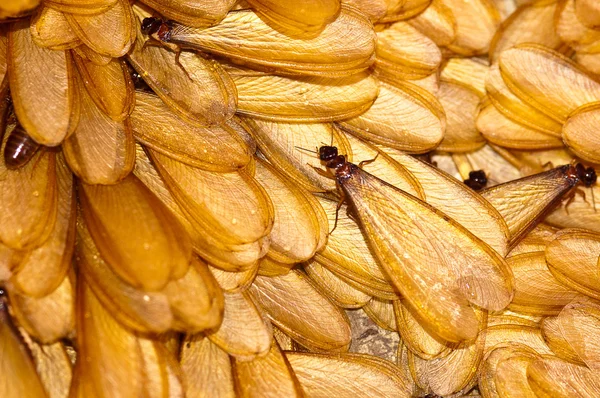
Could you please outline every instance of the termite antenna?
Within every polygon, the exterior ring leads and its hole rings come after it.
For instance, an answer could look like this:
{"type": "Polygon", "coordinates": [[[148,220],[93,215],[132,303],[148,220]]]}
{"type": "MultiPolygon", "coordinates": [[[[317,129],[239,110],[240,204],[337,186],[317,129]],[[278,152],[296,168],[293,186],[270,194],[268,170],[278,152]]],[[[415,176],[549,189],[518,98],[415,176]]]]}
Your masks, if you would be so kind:
{"type": "Polygon", "coordinates": [[[295,147],[296,149],[307,152],[307,153],[318,154],[318,152],[316,149],[315,151],[300,147],[296,146],[295,147]]]}
{"type": "Polygon", "coordinates": [[[590,187],[591,191],[592,203],[595,214],[597,211],[597,210],[595,206],[595,202],[594,191],[593,187],[590,187]]]}

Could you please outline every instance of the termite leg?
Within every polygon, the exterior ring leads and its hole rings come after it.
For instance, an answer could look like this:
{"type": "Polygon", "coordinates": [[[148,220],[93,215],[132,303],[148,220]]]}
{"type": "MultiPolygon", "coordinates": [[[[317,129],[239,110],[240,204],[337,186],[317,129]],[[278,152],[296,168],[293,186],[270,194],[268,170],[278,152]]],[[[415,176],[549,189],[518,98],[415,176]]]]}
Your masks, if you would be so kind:
{"type": "Polygon", "coordinates": [[[542,165],[541,166],[542,169],[546,169],[549,165],[550,169],[554,168],[553,162],[551,161],[549,161],[547,162],[542,165]]]}
{"type": "Polygon", "coordinates": [[[579,188],[577,188],[570,196],[568,200],[565,205],[565,210],[568,216],[569,213],[568,208],[568,206],[574,201],[575,197],[575,194],[578,194],[582,196],[583,199],[587,204],[585,192],[579,188]]]}
{"type": "Polygon", "coordinates": [[[149,39],[145,41],[142,47],[142,52],[144,51],[146,47],[164,47],[164,44],[160,41],[154,38],[150,37],[149,39]]]}
{"type": "Polygon", "coordinates": [[[193,79],[189,73],[181,63],[180,60],[181,50],[177,50],[179,51],[176,51],[175,62],[184,72],[191,81],[193,81],[193,79]]]}
{"type": "Polygon", "coordinates": [[[369,164],[373,162],[378,158],[379,154],[379,151],[374,158],[369,160],[361,161],[358,166],[362,169],[364,165],[365,165],[369,164]]]}
{"type": "Polygon", "coordinates": [[[336,209],[336,215],[333,229],[330,231],[328,235],[331,235],[337,227],[339,215],[339,211],[341,207],[345,200],[345,194],[343,190],[341,190],[338,184],[338,192],[340,192],[340,199],[338,202],[336,209]]]}
{"type": "Polygon", "coordinates": [[[310,166],[320,175],[321,175],[325,177],[332,178],[332,177],[327,171],[315,166],[311,165],[310,166]]]}

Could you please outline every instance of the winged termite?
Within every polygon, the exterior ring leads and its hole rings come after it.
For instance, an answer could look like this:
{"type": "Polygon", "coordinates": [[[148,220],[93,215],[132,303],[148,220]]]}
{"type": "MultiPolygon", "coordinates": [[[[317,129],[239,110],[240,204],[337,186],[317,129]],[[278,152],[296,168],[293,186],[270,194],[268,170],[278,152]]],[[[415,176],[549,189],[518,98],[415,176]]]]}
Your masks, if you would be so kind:
{"type": "Polygon", "coordinates": [[[10,134],[8,139],[6,141],[3,153],[5,165],[6,165],[7,169],[12,170],[20,168],[29,162],[40,148],[40,145],[32,139],[21,125],[17,121],[17,124],[10,134]]]}
{"type": "Polygon", "coordinates": [[[586,168],[580,163],[572,163],[547,171],[495,186],[481,191],[481,195],[493,205],[502,215],[509,226],[510,234],[510,247],[512,247],[546,215],[550,211],[560,204],[563,199],[574,194],[579,185],[589,187],[596,183],[596,175],[594,169],[590,167],[586,168]]]}
{"type": "Polygon", "coordinates": [[[372,63],[375,46],[375,35],[369,20],[352,8],[342,7],[342,11],[334,21],[326,26],[324,30],[316,37],[295,36],[291,37],[270,27],[251,10],[241,10],[230,12],[217,27],[195,28],[174,23],[169,27],[166,23],[161,25],[163,29],[159,38],[164,43],[171,43],[184,48],[190,48],[223,56],[251,64],[273,68],[294,74],[304,74],[322,76],[340,76],[352,74],[366,69],[372,63]]]}
{"type": "MultiPolygon", "coordinates": [[[[129,64],[136,70],[159,97],[176,113],[187,121],[198,126],[215,125],[220,124],[231,118],[237,105],[237,94],[235,86],[230,77],[218,62],[200,56],[191,52],[174,52],[163,46],[145,46],[146,41],[140,29],[140,25],[137,21],[137,38],[132,50],[128,55],[129,64]],[[179,65],[174,61],[178,56],[179,65]]],[[[142,20],[150,15],[147,10],[136,5],[132,8],[138,19],[142,20]]]]}
{"type": "Polygon", "coordinates": [[[483,189],[487,185],[488,181],[486,174],[484,170],[474,170],[469,172],[469,178],[464,181],[465,185],[472,189],[476,191],[483,189]]]}
{"type": "Polygon", "coordinates": [[[355,208],[365,237],[368,241],[377,259],[397,288],[421,317],[443,338],[449,341],[462,341],[474,338],[478,330],[478,322],[469,302],[490,309],[499,310],[507,306],[513,294],[512,274],[500,255],[445,214],[416,198],[363,171],[357,166],[347,162],[344,156],[338,155],[337,148],[324,146],[319,149],[320,158],[337,181],[343,194],[355,208]],[[444,253],[453,252],[453,261],[465,262],[462,269],[458,269],[448,262],[444,253]],[[443,241],[434,236],[452,236],[451,241],[443,241]],[[419,243],[408,243],[418,237],[419,243]],[[427,269],[422,268],[424,264],[428,264],[427,269]]]}

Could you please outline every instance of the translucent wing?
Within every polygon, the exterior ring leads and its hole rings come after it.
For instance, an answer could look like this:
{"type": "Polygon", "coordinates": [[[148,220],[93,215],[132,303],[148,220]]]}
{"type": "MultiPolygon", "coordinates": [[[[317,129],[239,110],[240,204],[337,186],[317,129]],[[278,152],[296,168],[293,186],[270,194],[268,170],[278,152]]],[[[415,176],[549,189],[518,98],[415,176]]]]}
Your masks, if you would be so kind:
{"type": "Polygon", "coordinates": [[[512,297],[512,274],[504,261],[496,252],[449,217],[416,198],[353,166],[352,177],[340,181],[343,190],[356,210],[365,235],[382,266],[398,289],[417,312],[442,337],[450,341],[468,340],[476,336],[478,328],[478,322],[473,311],[469,306],[469,302],[490,310],[500,310],[507,306],[512,297]]]}

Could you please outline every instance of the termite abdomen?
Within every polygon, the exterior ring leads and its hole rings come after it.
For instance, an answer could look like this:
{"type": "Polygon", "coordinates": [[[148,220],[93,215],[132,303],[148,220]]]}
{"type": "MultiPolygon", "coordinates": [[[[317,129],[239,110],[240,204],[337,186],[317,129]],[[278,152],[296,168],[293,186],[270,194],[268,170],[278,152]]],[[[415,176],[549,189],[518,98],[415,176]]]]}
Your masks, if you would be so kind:
{"type": "Polygon", "coordinates": [[[17,125],[10,134],[6,142],[3,155],[4,155],[4,161],[7,168],[13,170],[21,167],[28,163],[39,149],[40,145],[32,139],[20,125],[17,125]]]}

